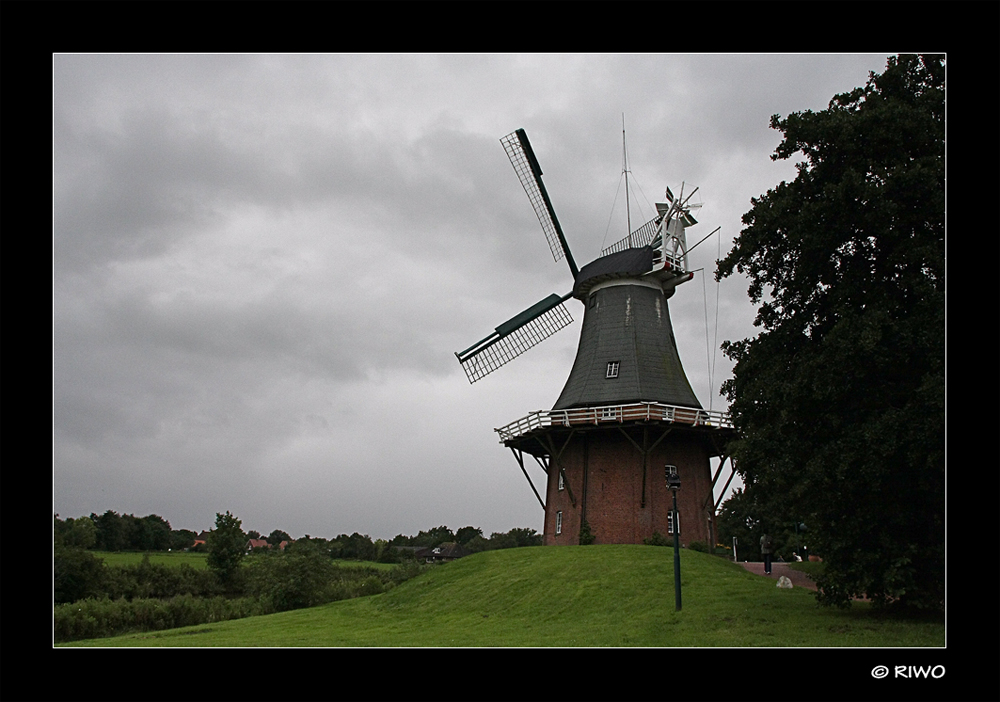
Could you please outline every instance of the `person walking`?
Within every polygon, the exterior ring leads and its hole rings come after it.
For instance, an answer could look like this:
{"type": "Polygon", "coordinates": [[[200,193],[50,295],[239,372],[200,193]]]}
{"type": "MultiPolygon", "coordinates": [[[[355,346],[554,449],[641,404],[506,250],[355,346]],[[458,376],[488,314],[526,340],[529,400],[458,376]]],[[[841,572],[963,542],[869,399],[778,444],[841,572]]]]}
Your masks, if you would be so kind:
{"type": "Polygon", "coordinates": [[[771,562],[773,546],[773,542],[770,536],[765,532],[760,539],[760,548],[764,563],[764,570],[765,574],[771,574],[771,562]]]}

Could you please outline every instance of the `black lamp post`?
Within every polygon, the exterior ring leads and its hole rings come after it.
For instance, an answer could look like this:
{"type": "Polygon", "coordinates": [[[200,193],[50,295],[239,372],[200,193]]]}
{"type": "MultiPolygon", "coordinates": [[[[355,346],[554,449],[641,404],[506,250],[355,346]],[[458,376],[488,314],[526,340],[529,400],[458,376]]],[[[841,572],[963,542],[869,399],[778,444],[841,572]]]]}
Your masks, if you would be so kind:
{"type": "Polygon", "coordinates": [[[674,550],[674,567],[675,597],[676,611],[680,611],[682,607],[681,602],[681,591],[679,545],[679,523],[677,511],[677,492],[681,484],[679,477],[676,472],[676,467],[667,465],[665,469],[667,487],[672,491],[673,497],[673,511],[671,517],[671,528],[673,532],[674,550]]]}

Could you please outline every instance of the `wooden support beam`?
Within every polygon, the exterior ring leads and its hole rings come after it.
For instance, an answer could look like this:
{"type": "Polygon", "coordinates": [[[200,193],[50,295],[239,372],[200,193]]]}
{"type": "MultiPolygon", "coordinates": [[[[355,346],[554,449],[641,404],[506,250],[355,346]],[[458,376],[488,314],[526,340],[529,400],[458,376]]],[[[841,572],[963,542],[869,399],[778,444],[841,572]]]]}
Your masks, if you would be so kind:
{"type": "Polygon", "coordinates": [[[731,473],[718,499],[715,503],[714,509],[717,511],[720,504],[725,494],[725,493],[736,474],[734,461],[732,459],[730,460],[731,466],[731,473]]]}
{"type": "Polygon", "coordinates": [[[549,470],[549,466],[547,461],[543,461],[541,457],[536,455],[532,454],[533,457],[540,466],[547,476],[549,470]]]}
{"type": "Polygon", "coordinates": [[[647,470],[648,456],[669,433],[673,430],[672,426],[668,427],[650,447],[648,444],[648,426],[643,426],[643,444],[641,447],[622,427],[618,427],[619,431],[625,436],[642,455],[643,459],[642,474],[642,487],[640,508],[644,508],[646,504],[647,470]]]}
{"type": "Polygon", "coordinates": [[[523,452],[519,452],[511,446],[511,449],[523,473],[528,481],[531,488],[539,502],[544,512],[545,509],[545,505],[534,486],[524,466],[523,459],[523,452]]]}
{"type": "Polygon", "coordinates": [[[720,462],[719,466],[712,481],[712,486],[714,490],[714,488],[721,472],[726,459],[729,457],[724,455],[723,455],[720,462]]]}
{"type": "MultiPolygon", "coordinates": [[[[723,468],[725,461],[730,456],[723,455],[719,465],[712,480],[712,486],[708,496],[702,508],[707,510],[710,504],[713,504],[714,500],[714,489],[723,468]]],[[[714,503],[713,510],[713,515],[717,504],[719,503],[714,503]]],[[[726,487],[728,488],[728,482],[726,487]]],[[[723,493],[725,492],[725,487],[723,493]]]]}
{"type": "MultiPolygon", "coordinates": [[[[548,444],[545,448],[549,451],[550,461],[550,466],[553,459],[555,461],[556,467],[563,479],[564,486],[570,498],[573,507],[577,507],[575,496],[572,490],[569,482],[562,467],[561,456],[569,444],[575,431],[572,428],[561,448],[557,451],[551,438],[548,434],[544,437],[548,444]]],[[[541,443],[541,436],[539,440],[541,443]]]]}

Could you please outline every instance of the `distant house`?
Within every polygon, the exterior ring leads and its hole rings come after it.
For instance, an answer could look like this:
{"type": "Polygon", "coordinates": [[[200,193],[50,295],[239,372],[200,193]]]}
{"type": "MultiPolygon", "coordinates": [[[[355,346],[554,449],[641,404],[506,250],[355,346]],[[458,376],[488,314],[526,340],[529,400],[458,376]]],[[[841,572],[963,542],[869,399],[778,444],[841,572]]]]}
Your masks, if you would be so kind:
{"type": "Polygon", "coordinates": [[[445,542],[436,547],[416,546],[395,546],[396,550],[401,554],[409,554],[418,561],[423,560],[429,563],[434,562],[448,562],[471,554],[464,547],[455,542],[445,542]]]}
{"type": "MultiPolygon", "coordinates": [[[[250,552],[255,549],[262,548],[269,549],[273,547],[264,539],[249,539],[245,547],[246,552],[250,552]]],[[[287,545],[288,545],[292,542],[283,539],[278,546],[279,550],[284,551],[287,545]]]]}
{"type": "Polygon", "coordinates": [[[196,536],[193,543],[190,548],[194,548],[200,545],[206,545],[211,532],[203,530],[200,534],[196,536]]]}
{"type": "Polygon", "coordinates": [[[432,549],[429,555],[428,559],[436,562],[448,562],[469,555],[469,552],[460,544],[456,542],[445,542],[432,549]]]}

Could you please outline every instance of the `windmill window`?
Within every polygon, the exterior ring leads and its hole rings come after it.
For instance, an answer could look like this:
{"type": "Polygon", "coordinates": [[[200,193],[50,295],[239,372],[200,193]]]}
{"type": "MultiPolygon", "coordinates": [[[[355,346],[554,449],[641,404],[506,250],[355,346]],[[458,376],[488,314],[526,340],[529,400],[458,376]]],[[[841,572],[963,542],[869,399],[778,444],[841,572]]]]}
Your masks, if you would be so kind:
{"type": "Polygon", "coordinates": [[[555,532],[557,535],[561,534],[562,526],[562,511],[558,511],[556,514],[556,523],[555,532]]]}
{"type": "MultiPolygon", "coordinates": [[[[668,513],[668,534],[674,534],[674,513],[671,509],[668,513]]],[[[680,534],[680,517],[678,513],[676,519],[677,529],[677,533],[680,534]]]]}
{"type": "Polygon", "coordinates": [[[565,489],[564,474],[560,471],[558,474],[558,490],[561,491],[565,489]]]}
{"type": "Polygon", "coordinates": [[[617,378],[619,370],[620,362],[618,361],[612,361],[608,362],[607,369],[606,378],[617,378]]]}

